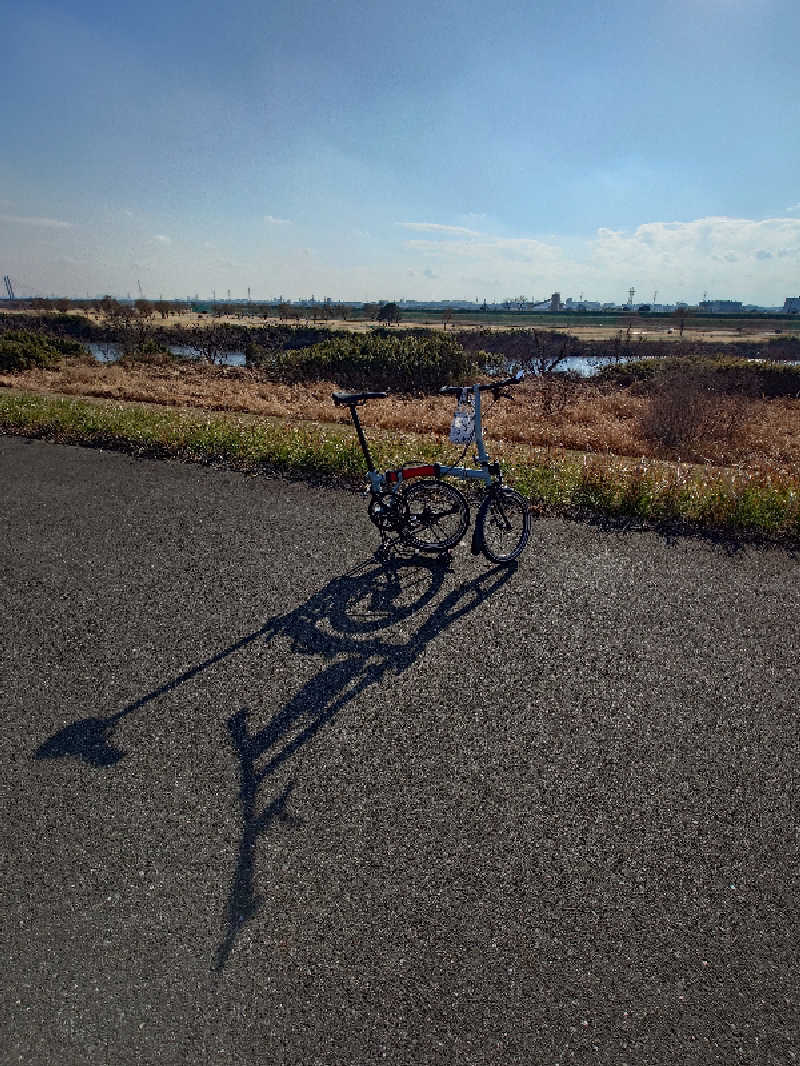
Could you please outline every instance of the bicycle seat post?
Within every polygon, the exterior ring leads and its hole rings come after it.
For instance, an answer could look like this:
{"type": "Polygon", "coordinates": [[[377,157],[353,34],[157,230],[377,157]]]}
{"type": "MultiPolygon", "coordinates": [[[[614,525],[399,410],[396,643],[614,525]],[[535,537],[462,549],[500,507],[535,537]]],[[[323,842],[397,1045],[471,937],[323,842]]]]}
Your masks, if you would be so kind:
{"type": "Polygon", "coordinates": [[[375,469],[364,432],[357,414],[355,403],[350,403],[348,406],[366,462],[368,472],[373,473],[375,469]]]}

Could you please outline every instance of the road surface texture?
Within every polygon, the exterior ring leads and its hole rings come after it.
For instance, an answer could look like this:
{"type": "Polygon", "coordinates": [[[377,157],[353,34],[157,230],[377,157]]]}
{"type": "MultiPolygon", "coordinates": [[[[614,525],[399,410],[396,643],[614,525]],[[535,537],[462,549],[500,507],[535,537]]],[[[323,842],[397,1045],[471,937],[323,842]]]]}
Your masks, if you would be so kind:
{"type": "Polygon", "coordinates": [[[3,948],[0,1061],[5,1064],[343,1064],[788,1063],[800,1053],[797,771],[800,593],[797,556],[788,551],[611,531],[554,520],[539,521],[519,568],[496,568],[458,548],[444,565],[418,557],[380,565],[362,499],[345,491],[0,437],[0,559],[3,948]]]}

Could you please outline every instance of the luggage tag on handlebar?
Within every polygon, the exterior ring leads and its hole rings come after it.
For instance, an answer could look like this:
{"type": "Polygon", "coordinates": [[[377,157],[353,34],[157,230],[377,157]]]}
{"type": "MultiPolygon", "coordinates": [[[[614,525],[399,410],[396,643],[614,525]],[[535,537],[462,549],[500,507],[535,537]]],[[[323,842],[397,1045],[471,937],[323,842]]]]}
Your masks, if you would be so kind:
{"type": "Polygon", "coordinates": [[[475,426],[474,412],[472,408],[472,395],[469,389],[462,389],[451,424],[449,436],[450,442],[458,444],[468,444],[474,440],[475,426]]]}

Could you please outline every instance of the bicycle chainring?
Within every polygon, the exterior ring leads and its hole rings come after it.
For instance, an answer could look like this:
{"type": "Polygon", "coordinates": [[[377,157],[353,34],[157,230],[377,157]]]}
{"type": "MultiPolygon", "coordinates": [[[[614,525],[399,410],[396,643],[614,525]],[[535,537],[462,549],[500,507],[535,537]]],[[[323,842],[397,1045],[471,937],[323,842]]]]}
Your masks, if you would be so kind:
{"type": "Polygon", "coordinates": [[[404,527],[408,520],[409,511],[405,500],[397,494],[391,493],[386,493],[381,495],[373,495],[368,506],[368,515],[370,519],[377,527],[382,535],[393,532],[399,533],[404,527]]]}

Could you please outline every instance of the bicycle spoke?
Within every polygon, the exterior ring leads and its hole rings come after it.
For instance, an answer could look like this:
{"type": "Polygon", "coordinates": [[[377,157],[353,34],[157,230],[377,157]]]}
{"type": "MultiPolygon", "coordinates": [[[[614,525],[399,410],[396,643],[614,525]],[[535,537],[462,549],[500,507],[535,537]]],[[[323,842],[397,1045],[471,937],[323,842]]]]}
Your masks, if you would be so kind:
{"type": "Polygon", "coordinates": [[[405,536],[409,543],[420,549],[442,551],[454,546],[464,534],[469,522],[469,510],[463,495],[451,485],[437,481],[428,479],[411,483],[403,491],[408,517],[405,536]]]}

